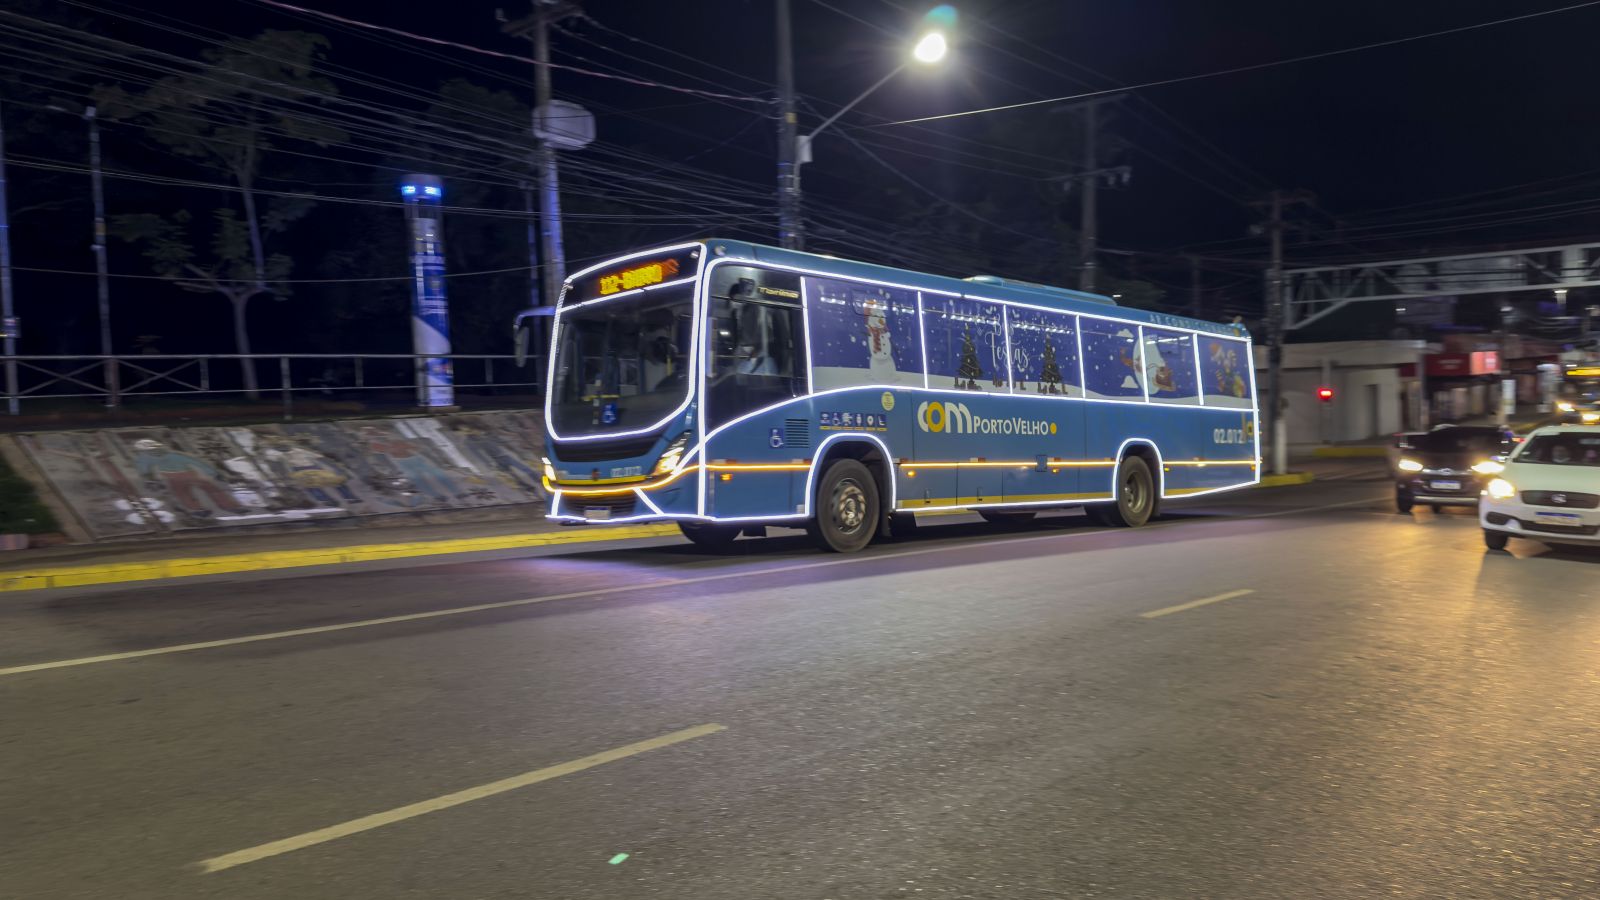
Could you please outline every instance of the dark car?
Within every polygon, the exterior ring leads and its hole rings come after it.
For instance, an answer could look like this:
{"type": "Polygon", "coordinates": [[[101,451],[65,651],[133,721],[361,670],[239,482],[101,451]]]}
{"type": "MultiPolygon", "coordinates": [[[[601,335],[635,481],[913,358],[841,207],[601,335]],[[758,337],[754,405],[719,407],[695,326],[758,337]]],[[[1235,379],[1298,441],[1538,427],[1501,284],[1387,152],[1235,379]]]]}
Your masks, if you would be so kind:
{"type": "Polygon", "coordinates": [[[1500,471],[1500,464],[1493,458],[1510,453],[1515,448],[1516,438],[1510,430],[1494,426],[1441,425],[1428,432],[1402,435],[1396,445],[1400,452],[1396,467],[1396,507],[1401,512],[1410,512],[1415,504],[1428,504],[1437,512],[1444,505],[1476,506],[1485,483],[1500,471]]]}

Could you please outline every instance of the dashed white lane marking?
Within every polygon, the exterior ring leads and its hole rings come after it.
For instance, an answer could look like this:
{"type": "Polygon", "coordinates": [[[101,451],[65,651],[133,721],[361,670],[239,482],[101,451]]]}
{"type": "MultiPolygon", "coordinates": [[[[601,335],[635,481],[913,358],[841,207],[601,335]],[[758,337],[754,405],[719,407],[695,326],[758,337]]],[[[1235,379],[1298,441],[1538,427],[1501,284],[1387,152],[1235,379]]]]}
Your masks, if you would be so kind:
{"type": "Polygon", "coordinates": [[[212,873],[338,839],[489,797],[725,730],[725,726],[713,723],[696,726],[533,771],[297,835],[201,861],[198,866],[202,872],[212,873]]]}
{"type": "Polygon", "coordinates": [[[1191,601],[1139,614],[1142,618],[1151,619],[1200,607],[1255,593],[1254,589],[1241,589],[1191,601]]]}

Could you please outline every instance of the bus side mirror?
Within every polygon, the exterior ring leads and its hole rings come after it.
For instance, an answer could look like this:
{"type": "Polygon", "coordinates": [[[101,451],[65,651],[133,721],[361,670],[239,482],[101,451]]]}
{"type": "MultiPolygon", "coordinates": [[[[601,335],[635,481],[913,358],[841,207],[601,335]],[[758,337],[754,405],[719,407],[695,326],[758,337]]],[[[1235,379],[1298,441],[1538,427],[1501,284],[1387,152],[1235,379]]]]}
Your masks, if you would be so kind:
{"type": "Polygon", "coordinates": [[[514,362],[517,367],[524,367],[528,360],[528,350],[531,343],[531,329],[529,323],[525,320],[517,324],[514,335],[514,362]]]}

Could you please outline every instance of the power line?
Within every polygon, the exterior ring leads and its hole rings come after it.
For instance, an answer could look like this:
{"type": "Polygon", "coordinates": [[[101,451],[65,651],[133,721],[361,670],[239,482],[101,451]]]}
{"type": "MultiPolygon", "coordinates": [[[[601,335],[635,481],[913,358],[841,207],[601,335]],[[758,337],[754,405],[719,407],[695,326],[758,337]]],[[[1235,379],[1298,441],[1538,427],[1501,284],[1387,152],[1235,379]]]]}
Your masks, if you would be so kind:
{"type": "Polygon", "coordinates": [[[928,122],[1089,98],[1125,91],[1133,91],[1295,64],[1466,32],[1583,9],[1600,5],[1600,0],[1589,0],[1578,4],[1427,33],[1262,63],[1147,82],[1131,86],[1094,91],[1072,95],[894,121],[874,127],[885,127],[928,122]]]}
{"type": "Polygon", "coordinates": [[[261,4],[288,11],[315,16],[350,26],[379,31],[418,41],[526,64],[539,65],[604,79],[616,80],[643,86],[714,98],[744,102],[765,102],[761,98],[717,92],[666,84],[643,79],[604,73],[556,63],[543,62],[527,57],[428,36],[280,2],[276,0],[254,0],[261,4]]]}

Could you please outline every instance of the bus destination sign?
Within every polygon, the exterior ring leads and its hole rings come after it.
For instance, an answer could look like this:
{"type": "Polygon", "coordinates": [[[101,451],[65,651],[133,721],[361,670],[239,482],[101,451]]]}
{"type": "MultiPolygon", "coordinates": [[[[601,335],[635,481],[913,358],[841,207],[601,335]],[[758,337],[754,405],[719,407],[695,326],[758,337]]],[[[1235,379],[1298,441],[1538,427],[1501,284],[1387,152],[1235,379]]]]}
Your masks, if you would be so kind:
{"type": "Polygon", "coordinates": [[[649,262],[598,276],[598,292],[600,296],[607,296],[624,291],[660,284],[677,275],[680,270],[679,261],[673,257],[649,262]]]}

